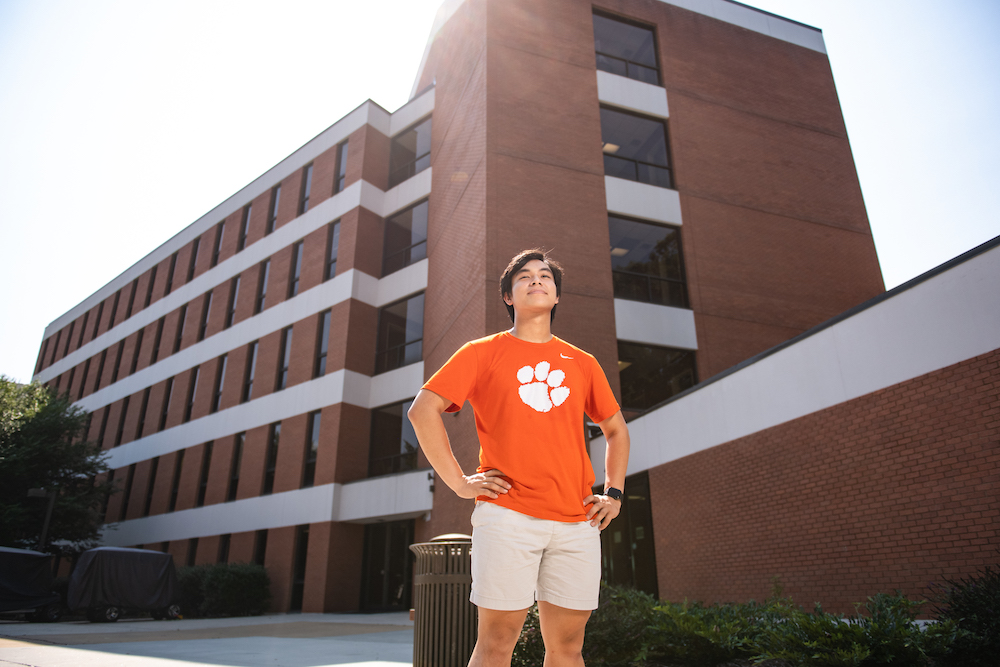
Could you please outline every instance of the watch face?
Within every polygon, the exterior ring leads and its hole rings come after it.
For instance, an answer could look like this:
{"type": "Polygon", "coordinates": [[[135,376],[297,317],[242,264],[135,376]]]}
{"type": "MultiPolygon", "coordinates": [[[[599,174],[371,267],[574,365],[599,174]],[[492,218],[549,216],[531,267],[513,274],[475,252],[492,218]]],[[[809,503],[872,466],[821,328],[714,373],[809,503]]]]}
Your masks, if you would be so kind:
{"type": "Polygon", "coordinates": [[[613,487],[609,487],[605,492],[605,496],[606,495],[616,500],[621,501],[623,496],[622,491],[613,487]]]}

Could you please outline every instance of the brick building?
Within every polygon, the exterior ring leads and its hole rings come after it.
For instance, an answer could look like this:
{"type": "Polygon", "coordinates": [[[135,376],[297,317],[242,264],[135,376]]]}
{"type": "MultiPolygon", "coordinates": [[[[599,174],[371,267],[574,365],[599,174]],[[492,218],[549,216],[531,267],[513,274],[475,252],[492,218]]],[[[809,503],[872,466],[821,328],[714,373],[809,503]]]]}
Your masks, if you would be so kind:
{"type": "MultiPolygon", "coordinates": [[[[762,552],[755,568],[706,569],[702,548],[734,552],[732,543],[701,531],[713,524],[675,511],[736,503],[766,524],[770,512],[787,509],[787,496],[763,494],[759,508],[746,496],[709,493],[757,447],[754,463],[777,475],[788,454],[809,429],[843,427],[827,412],[801,414],[774,439],[754,431],[692,450],[689,458],[660,455],[659,439],[677,440],[673,425],[645,426],[741,377],[730,370],[885,292],[823,40],[818,30],[726,0],[550,0],[447,0],[441,7],[408,104],[391,113],[367,101],[47,327],[34,377],[65,392],[92,414],[89,437],[103,443],[121,490],[107,503],[105,543],[168,550],[180,564],[256,560],[270,569],[276,610],[318,611],[407,608],[410,594],[410,544],[444,532],[467,531],[471,506],[434,481],[404,417],[419,385],[465,341],[510,327],[496,280],[510,257],[525,246],[550,247],[568,271],[554,333],[596,354],[635,427],[627,517],[605,537],[607,577],[673,596],[724,598],[755,594],[777,575],[807,598],[825,592],[830,576],[781,569],[762,552]]],[[[477,454],[471,409],[445,418],[461,463],[471,471],[477,454]]],[[[812,520],[804,510],[781,520],[791,534],[812,520]]],[[[888,396],[878,407],[829,407],[823,410],[893,410],[888,396]]],[[[852,439],[850,428],[830,438],[852,439]]]]}

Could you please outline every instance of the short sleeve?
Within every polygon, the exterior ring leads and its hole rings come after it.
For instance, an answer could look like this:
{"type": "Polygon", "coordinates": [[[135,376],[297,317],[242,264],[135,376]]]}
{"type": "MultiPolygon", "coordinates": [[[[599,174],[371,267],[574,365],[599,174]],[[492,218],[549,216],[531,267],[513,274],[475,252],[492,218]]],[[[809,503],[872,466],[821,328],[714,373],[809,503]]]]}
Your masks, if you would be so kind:
{"type": "Polygon", "coordinates": [[[614,415],[620,408],[602,368],[595,358],[590,357],[591,366],[590,373],[590,389],[586,398],[585,412],[593,422],[599,423],[614,415]]]}
{"type": "Polygon", "coordinates": [[[475,386],[478,368],[477,352],[471,343],[465,343],[422,387],[452,402],[445,412],[458,412],[469,398],[475,386]]]}

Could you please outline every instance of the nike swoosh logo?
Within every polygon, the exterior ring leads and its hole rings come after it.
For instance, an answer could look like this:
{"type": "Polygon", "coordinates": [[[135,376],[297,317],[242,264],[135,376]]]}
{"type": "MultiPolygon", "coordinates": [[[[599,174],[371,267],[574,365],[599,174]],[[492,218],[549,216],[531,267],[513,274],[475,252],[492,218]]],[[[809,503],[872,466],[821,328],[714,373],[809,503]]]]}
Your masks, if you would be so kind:
{"type": "Polygon", "coordinates": [[[573,359],[573,357],[565,355],[561,353],[560,352],[560,357],[564,359],[573,359]]]}

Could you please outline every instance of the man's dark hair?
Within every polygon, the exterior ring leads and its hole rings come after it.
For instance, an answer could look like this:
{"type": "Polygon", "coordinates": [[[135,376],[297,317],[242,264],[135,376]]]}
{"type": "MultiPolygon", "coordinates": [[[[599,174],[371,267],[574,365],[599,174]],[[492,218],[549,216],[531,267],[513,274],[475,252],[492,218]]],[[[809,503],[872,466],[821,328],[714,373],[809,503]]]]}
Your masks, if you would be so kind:
{"type": "MultiPolygon", "coordinates": [[[[547,253],[539,248],[525,249],[513,257],[501,276],[500,283],[501,294],[502,298],[512,296],[512,284],[514,275],[524,267],[529,261],[538,260],[545,262],[548,266],[552,273],[557,292],[557,297],[561,296],[562,267],[559,263],[547,256],[547,253]]],[[[510,319],[514,323],[514,307],[505,301],[504,304],[507,308],[510,319]]],[[[550,315],[550,324],[554,319],[557,305],[553,305],[550,315]]]]}

